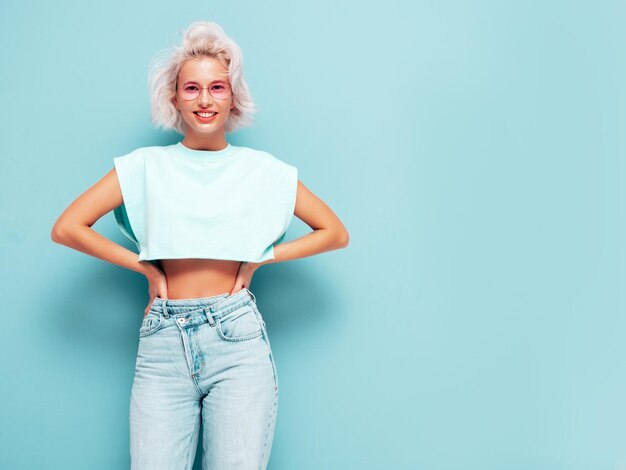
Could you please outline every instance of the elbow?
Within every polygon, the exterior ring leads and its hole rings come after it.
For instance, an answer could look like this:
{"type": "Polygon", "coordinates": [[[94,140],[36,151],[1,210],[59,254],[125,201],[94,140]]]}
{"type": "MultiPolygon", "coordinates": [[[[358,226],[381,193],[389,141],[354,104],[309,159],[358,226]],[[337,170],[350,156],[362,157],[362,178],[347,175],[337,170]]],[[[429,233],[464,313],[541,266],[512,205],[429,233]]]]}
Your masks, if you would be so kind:
{"type": "Polygon", "coordinates": [[[57,221],[52,228],[50,234],[52,241],[59,244],[66,244],[69,237],[69,233],[71,233],[71,229],[66,225],[62,224],[57,221]]]}
{"type": "Polygon", "coordinates": [[[63,229],[59,225],[55,223],[51,230],[50,237],[51,235],[51,240],[56,243],[61,243],[64,238],[64,233],[63,229]]]}
{"type": "Polygon", "coordinates": [[[327,250],[334,250],[344,248],[348,246],[349,242],[349,235],[346,229],[337,227],[336,228],[318,229],[313,230],[321,230],[325,233],[326,239],[324,242],[327,250]]]}
{"type": "Polygon", "coordinates": [[[349,234],[347,230],[343,230],[340,235],[339,238],[339,247],[342,248],[346,248],[349,244],[349,234]]]}

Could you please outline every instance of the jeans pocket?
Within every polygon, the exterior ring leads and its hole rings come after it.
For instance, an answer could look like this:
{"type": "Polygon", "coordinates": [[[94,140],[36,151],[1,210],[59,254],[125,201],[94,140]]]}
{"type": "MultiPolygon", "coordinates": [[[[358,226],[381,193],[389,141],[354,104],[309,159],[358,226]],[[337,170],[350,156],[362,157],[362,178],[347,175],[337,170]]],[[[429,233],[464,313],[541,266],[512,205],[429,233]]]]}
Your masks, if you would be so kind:
{"type": "Polygon", "coordinates": [[[157,331],[162,327],[163,322],[162,315],[158,313],[149,312],[143,319],[139,332],[139,337],[145,337],[151,335],[157,331]]]}
{"type": "Polygon", "coordinates": [[[255,311],[248,302],[241,307],[223,316],[216,319],[216,329],[220,338],[226,341],[242,341],[254,339],[262,335],[263,331],[262,325],[255,311]]]}
{"type": "Polygon", "coordinates": [[[265,329],[266,325],[266,324],[261,313],[260,312],[258,307],[256,303],[256,301],[255,300],[252,304],[251,302],[251,306],[255,312],[256,315],[260,322],[265,329]]]}

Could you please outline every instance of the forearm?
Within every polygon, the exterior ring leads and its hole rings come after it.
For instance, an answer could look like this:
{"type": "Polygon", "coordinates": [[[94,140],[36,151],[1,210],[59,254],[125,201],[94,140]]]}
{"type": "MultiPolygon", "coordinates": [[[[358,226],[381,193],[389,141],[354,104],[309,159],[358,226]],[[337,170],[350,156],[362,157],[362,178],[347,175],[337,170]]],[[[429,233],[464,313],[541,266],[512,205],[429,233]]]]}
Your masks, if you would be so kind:
{"type": "Polygon", "coordinates": [[[57,243],[61,244],[97,258],[140,273],[148,277],[154,274],[158,269],[155,265],[146,261],[137,261],[137,254],[129,250],[101,235],[90,227],[81,225],[76,227],[53,229],[52,240],[57,243]]]}
{"type": "Polygon", "coordinates": [[[348,235],[335,230],[325,229],[317,229],[296,239],[274,246],[274,259],[264,261],[259,265],[269,264],[306,257],[333,250],[344,248],[348,245],[348,235]]]}

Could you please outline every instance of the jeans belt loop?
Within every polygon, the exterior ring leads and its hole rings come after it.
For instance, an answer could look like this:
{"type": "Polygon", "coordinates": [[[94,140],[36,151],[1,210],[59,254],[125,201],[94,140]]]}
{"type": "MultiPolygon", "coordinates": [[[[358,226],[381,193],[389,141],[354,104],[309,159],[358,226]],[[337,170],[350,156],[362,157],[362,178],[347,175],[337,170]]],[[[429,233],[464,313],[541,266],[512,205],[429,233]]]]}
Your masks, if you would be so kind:
{"type": "Polygon", "coordinates": [[[256,303],[256,299],[253,293],[247,288],[245,288],[252,298],[252,301],[253,299],[254,303],[256,303]]]}
{"type": "Polygon", "coordinates": [[[210,326],[213,327],[215,326],[215,320],[212,315],[211,308],[210,306],[204,308],[204,311],[210,326]]]}
{"type": "Polygon", "coordinates": [[[162,303],[161,301],[164,318],[168,319],[169,317],[168,311],[166,301],[167,303],[167,299],[162,299],[162,303]]]}

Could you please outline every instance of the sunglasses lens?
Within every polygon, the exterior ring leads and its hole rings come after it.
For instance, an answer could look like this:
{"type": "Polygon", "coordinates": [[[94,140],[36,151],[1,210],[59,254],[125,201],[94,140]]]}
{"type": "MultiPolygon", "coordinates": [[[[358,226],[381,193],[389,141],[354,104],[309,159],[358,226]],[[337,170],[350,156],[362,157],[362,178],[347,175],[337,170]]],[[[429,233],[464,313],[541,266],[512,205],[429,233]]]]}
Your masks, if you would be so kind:
{"type": "Polygon", "coordinates": [[[230,94],[230,86],[225,83],[218,83],[210,85],[210,91],[211,95],[217,99],[227,99],[230,94]]]}
{"type": "Polygon", "coordinates": [[[181,94],[183,98],[187,100],[191,100],[195,99],[199,96],[200,92],[200,88],[194,85],[188,85],[184,87],[183,87],[181,91],[181,94]]]}
{"type": "MultiPolygon", "coordinates": [[[[222,100],[228,98],[231,94],[231,89],[228,83],[221,82],[217,82],[210,85],[208,89],[210,94],[213,98],[222,100]]],[[[197,99],[200,95],[201,89],[198,85],[194,84],[187,84],[180,89],[180,92],[183,99],[188,100],[193,100],[197,99]]]]}

